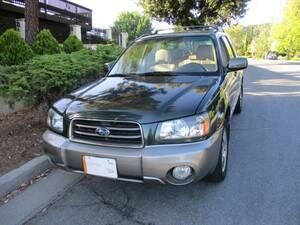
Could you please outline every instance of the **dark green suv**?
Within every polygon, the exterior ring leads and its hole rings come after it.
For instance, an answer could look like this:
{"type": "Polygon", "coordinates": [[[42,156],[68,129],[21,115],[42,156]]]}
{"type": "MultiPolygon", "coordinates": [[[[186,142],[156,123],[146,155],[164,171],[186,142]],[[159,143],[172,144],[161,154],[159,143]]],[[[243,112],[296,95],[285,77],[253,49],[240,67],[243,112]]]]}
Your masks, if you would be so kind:
{"type": "Polygon", "coordinates": [[[177,185],[184,185],[208,176],[215,181],[222,181],[226,175],[228,160],[228,145],[230,129],[230,120],[234,112],[238,113],[242,111],[243,89],[243,71],[248,65],[247,59],[238,57],[228,36],[219,28],[212,26],[195,26],[193,27],[184,27],[182,31],[160,32],[144,36],[136,40],[128,47],[117,61],[108,65],[109,70],[106,76],[85,87],[81,88],[55,103],[49,111],[48,122],[49,129],[44,133],[43,137],[45,144],[44,150],[53,163],[71,171],[115,179],[138,182],[155,181],[177,185]]]}

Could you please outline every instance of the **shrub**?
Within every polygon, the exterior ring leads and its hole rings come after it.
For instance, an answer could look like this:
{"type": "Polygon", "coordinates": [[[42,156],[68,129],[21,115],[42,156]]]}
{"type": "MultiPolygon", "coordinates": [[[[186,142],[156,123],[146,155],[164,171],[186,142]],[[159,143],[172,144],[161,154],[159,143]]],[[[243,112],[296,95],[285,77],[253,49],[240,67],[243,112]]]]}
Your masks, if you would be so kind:
{"type": "Polygon", "coordinates": [[[98,53],[105,63],[108,62],[110,62],[116,60],[120,54],[121,54],[123,50],[120,46],[113,44],[109,44],[105,45],[103,44],[99,44],[96,49],[97,53],[98,53]]]}
{"type": "Polygon", "coordinates": [[[34,52],[39,55],[50,54],[54,54],[59,53],[61,49],[60,48],[59,44],[48,29],[43,29],[43,30],[39,32],[34,43],[33,48],[34,52]]]}
{"type": "Polygon", "coordinates": [[[37,56],[23,65],[11,66],[0,66],[0,95],[4,97],[12,105],[18,101],[24,101],[29,105],[38,105],[43,102],[45,102],[49,105],[61,97],[80,86],[98,78],[102,74],[104,73],[104,63],[106,62],[115,60],[122,49],[117,46],[110,45],[108,46],[99,46],[97,51],[85,49],[69,54],[64,53],[58,54],[37,56]]]}
{"type": "Polygon", "coordinates": [[[33,57],[33,52],[29,45],[24,41],[20,35],[20,33],[12,29],[10,29],[3,33],[0,37],[0,65],[19,65],[25,63],[25,62],[33,57]]]}
{"type": "Polygon", "coordinates": [[[69,37],[65,40],[63,44],[63,48],[66,53],[70,53],[78,51],[82,49],[83,49],[83,43],[74,35],[69,35],[69,37]]]}
{"type": "Polygon", "coordinates": [[[12,66],[0,66],[0,96],[4,97],[5,101],[11,105],[12,105],[17,101],[19,101],[19,99],[15,99],[15,98],[11,96],[9,91],[10,87],[11,78],[20,71],[22,71],[23,67],[23,65],[16,65],[12,66]]]}
{"type": "Polygon", "coordinates": [[[50,104],[67,93],[92,80],[98,78],[100,73],[103,73],[103,64],[101,59],[95,51],[85,49],[74,53],[68,54],[64,53],[60,54],[38,56],[21,66],[13,68],[1,68],[0,73],[0,93],[3,97],[4,95],[11,104],[21,100],[24,101],[30,105],[37,105],[43,102],[50,104]]]}

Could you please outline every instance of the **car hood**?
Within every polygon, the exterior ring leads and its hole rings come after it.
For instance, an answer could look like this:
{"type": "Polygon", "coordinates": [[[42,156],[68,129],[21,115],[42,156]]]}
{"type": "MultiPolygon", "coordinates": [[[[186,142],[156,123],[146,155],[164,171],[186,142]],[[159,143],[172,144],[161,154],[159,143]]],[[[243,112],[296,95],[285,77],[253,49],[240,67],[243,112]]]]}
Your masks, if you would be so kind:
{"type": "Polygon", "coordinates": [[[89,118],[97,118],[105,120],[135,121],[141,123],[149,123],[156,122],[183,117],[195,114],[201,101],[209,89],[218,81],[218,77],[208,76],[130,76],[126,77],[106,77],[90,86],[71,93],[69,103],[65,110],[68,117],[79,116],[89,118]]]}

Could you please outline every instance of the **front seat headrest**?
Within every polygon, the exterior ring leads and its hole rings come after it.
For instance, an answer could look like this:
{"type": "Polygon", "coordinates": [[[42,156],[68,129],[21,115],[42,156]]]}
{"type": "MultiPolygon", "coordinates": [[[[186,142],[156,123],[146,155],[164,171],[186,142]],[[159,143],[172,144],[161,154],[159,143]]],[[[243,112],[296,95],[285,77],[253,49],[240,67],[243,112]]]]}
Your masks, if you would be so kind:
{"type": "Polygon", "coordinates": [[[200,60],[208,60],[215,61],[214,48],[212,45],[200,45],[197,49],[197,58],[200,60]]]}
{"type": "Polygon", "coordinates": [[[155,57],[155,62],[158,64],[168,64],[169,62],[169,53],[167,50],[163,49],[160,49],[156,52],[155,57]]]}

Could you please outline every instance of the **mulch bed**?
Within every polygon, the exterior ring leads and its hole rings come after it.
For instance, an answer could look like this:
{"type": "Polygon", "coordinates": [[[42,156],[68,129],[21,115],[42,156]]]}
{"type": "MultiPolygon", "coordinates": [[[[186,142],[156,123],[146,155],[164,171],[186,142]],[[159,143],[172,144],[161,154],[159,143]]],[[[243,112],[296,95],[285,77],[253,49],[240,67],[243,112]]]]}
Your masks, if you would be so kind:
{"type": "Polygon", "coordinates": [[[37,109],[29,109],[23,110],[5,115],[0,114],[0,174],[4,175],[3,174],[11,170],[20,166],[30,160],[40,155],[41,155],[42,145],[41,135],[46,129],[47,107],[42,106],[37,109]]]}

